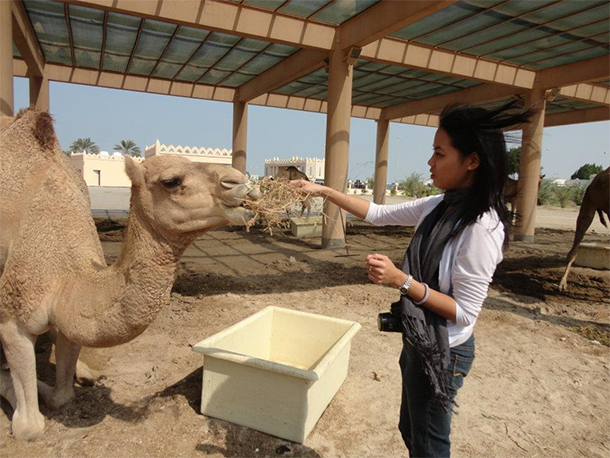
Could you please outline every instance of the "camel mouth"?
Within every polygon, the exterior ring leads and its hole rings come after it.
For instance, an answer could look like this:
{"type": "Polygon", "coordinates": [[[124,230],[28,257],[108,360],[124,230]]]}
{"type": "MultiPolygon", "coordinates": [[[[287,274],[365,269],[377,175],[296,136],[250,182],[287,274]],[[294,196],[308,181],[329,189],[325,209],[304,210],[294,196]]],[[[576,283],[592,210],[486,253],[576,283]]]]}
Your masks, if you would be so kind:
{"type": "Polygon", "coordinates": [[[255,216],[255,212],[245,207],[245,201],[242,201],[237,205],[232,206],[224,204],[220,204],[220,206],[223,211],[224,215],[229,222],[236,225],[247,225],[255,216]]]}

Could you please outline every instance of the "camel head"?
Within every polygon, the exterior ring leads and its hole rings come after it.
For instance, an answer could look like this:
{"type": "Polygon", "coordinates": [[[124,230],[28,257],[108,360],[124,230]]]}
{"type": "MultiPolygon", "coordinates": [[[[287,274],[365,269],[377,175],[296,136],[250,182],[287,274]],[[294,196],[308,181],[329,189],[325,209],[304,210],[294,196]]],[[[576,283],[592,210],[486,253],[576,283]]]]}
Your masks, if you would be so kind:
{"type": "Polygon", "coordinates": [[[243,225],[254,217],[254,213],[242,206],[246,198],[257,200],[260,196],[258,189],[252,188],[248,178],[236,169],[224,165],[196,163],[182,157],[156,157],[145,160],[141,164],[126,156],[126,172],[132,183],[131,207],[142,214],[155,228],[170,238],[191,234],[201,233],[218,226],[229,224],[243,225]]]}

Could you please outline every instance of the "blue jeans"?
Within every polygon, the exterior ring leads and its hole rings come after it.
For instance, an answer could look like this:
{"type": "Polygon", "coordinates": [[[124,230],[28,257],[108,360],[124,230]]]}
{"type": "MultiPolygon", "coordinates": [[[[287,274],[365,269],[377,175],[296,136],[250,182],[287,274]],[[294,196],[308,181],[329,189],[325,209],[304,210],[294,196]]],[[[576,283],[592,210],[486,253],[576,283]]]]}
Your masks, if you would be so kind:
{"type": "Polygon", "coordinates": [[[458,390],[463,384],[464,377],[468,374],[475,356],[475,340],[473,334],[466,342],[450,349],[450,361],[447,373],[451,407],[450,412],[445,412],[441,404],[432,397],[428,380],[421,369],[420,358],[413,346],[405,341],[399,362],[401,368],[403,385],[400,415],[399,428],[411,458],[450,457],[450,430],[453,404],[458,390]]]}

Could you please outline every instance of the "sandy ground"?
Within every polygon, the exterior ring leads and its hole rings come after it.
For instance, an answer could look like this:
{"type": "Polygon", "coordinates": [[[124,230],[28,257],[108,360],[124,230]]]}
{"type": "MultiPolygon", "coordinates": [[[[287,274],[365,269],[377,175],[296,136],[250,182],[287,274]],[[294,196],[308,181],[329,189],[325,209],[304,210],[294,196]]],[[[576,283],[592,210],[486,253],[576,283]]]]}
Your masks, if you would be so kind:
{"type": "MultiPolygon", "coordinates": [[[[319,250],[317,240],[298,240],[287,233],[271,236],[255,228],[249,233],[235,228],[213,231],[200,238],[184,253],[170,302],[144,334],[124,346],[105,349],[84,349],[82,359],[106,376],[95,387],[79,387],[75,399],[57,411],[41,406],[47,425],[45,437],[33,442],[18,442],[11,437],[9,421],[13,411],[4,400],[0,417],[0,457],[131,457],[208,456],[270,457],[279,456],[328,457],[391,457],[407,455],[397,430],[400,384],[397,360],[401,345],[399,335],[378,332],[375,319],[397,297],[397,291],[368,283],[363,266],[364,257],[372,251],[387,254],[398,263],[413,232],[404,228],[375,228],[360,222],[348,228],[348,250],[319,250]],[[357,321],[363,326],[353,341],[348,377],[303,445],[298,444],[199,414],[202,357],[191,350],[192,345],[270,305],[274,305],[357,321]]],[[[452,435],[454,457],[610,457],[610,272],[575,267],[570,278],[570,291],[561,294],[556,288],[563,271],[563,261],[572,241],[576,209],[541,209],[535,244],[513,243],[498,270],[487,301],[476,327],[477,357],[459,397],[452,435]]],[[[116,260],[122,245],[121,225],[99,226],[108,263],[116,260]]],[[[55,370],[49,344],[42,341],[38,353],[40,378],[50,381],[55,370]]],[[[609,242],[608,232],[599,225],[585,240],[609,242]]]]}

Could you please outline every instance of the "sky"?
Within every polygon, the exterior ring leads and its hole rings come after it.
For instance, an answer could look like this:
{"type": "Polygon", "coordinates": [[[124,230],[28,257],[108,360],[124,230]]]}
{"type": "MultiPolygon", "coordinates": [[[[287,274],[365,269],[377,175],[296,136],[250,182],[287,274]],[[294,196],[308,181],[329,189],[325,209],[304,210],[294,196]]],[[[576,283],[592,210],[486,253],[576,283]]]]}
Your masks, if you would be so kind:
{"type": "MultiPolygon", "coordinates": [[[[232,103],[175,97],[63,83],[50,82],[50,110],[55,119],[55,128],[63,150],[67,150],[72,142],[78,138],[90,138],[104,151],[113,152],[113,146],[123,140],[132,139],[142,150],[159,139],[162,144],[228,149],[232,147],[232,103]]],[[[326,120],[325,114],[274,108],[250,106],[248,113],[247,171],[254,175],[263,175],[265,158],[324,157],[326,120]]],[[[542,150],[542,171],[549,179],[568,178],[581,166],[591,162],[607,168],[610,164],[610,121],[544,128],[542,150]]],[[[390,123],[388,182],[404,179],[415,171],[425,179],[429,177],[427,162],[431,154],[435,128],[390,123]]],[[[351,127],[348,178],[363,180],[374,175],[374,165],[376,138],[376,121],[352,118],[351,127]]],[[[15,77],[15,112],[29,105],[28,79],[15,77]]]]}

